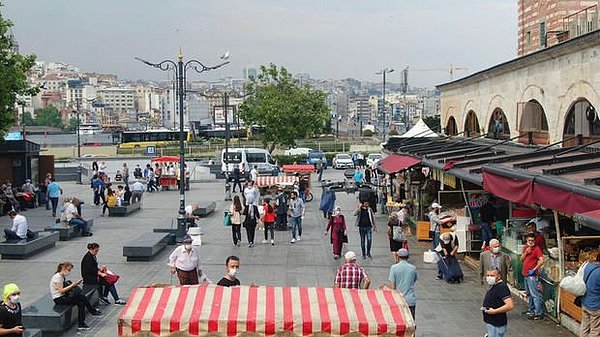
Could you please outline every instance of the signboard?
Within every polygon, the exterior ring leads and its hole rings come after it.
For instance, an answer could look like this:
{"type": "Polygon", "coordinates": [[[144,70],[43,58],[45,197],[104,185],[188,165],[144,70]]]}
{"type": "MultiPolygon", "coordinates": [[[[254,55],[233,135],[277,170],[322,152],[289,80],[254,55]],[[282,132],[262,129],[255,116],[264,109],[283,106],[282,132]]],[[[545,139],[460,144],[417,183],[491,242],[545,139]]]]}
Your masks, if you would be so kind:
{"type": "Polygon", "coordinates": [[[23,140],[23,136],[21,132],[19,131],[15,131],[17,132],[9,132],[5,133],[4,138],[4,140],[9,141],[14,141],[23,140]]]}
{"type": "Polygon", "coordinates": [[[157,155],[156,154],[156,147],[154,146],[147,146],[146,149],[146,155],[151,156],[157,155]]]}
{"type": "MultiPolygon", "coordinates": [[[[225,124],[225,117],[224,110],[223,106],[214,106],[213,110],[214,122],[215,125],[220,124],[225,124]]],[[[227,120],[228,124],[235,124],[235,106],[231,105],[227,105],[227,120]]]]}

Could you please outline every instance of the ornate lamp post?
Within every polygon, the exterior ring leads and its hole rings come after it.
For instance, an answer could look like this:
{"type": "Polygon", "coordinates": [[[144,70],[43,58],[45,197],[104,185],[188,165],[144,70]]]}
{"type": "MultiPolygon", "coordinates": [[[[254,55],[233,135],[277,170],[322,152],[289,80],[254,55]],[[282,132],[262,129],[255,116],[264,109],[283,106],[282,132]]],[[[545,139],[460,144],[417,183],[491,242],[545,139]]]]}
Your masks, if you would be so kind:
{"type": "MultiPolygon", "coordinates": [[[[180,191],[176,236],[179,240],[186,234],[187,228],[185,212],[185,175],[184,126],[184,105],[186,74],[188,69],[192,69],[198,73],[202,73],[206,71],[217,69],[229,63],[229,60],[214,66],[205,66],[202,62],[193,59],[185,62],[183,56],[181,48],[176,62],[172,60],[164,60],[158,63],[153,63],[137,57],[135,59],[149,66],[165,71],[173,71],[176,77],[177,83],[177,94],[179,106],[179,136],[180,180],[179,193],[180,191]]],[[[227,54],[221,58],[226,59],[227,54]]]]}
{"type": "Polygon", "coordinates": [[[386,74],[388,74],[394,72],[394,69],[386,68],[384,68],[375,74],[381,74],[383,78],[382,81],[383,82],[382,89],[382,97],[383,101],[382,112],[383,128],[382,137],[382,141],[385,142],[386,136],[386,103],[385,99],[386,91],[386,74]]]}

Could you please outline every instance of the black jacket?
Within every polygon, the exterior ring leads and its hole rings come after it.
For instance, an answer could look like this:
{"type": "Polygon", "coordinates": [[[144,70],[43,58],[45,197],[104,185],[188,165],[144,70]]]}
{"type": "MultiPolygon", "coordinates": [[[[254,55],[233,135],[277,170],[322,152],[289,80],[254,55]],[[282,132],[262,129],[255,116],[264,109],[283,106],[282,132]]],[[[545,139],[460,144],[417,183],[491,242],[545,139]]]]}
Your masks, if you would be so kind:
{"type": "Polygon", "coordinates": [[[81,262],[81,272],[84,285],[85,284],[99,284],[98,277],[98,264],[96,259],[94,255],[93,255],[88,251],[84,256],[81,262]]]}

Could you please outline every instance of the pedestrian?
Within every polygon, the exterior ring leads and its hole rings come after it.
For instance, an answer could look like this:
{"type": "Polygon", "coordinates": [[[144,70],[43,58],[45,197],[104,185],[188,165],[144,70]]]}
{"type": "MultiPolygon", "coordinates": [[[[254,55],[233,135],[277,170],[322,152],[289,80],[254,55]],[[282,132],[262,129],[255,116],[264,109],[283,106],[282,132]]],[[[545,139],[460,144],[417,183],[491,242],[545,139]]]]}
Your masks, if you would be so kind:
{"type": "Polygon", "coordinates": [[[481,253],[480,257],[479,268],[479,273],[482,286],[486,278],[486,274],[487,270],[495,268],[499,271],[502,280],[507,280],[507,275],[512,274],[512,266],[511,259],[509,255],[502,252],[501,249],[499,240],[495,239],[491,239],[489,244],[490,250],[485,251],[481,253]]]}
{"type": "Polygon", "coordinates": [[[364,174],[361,170],[359,165],[357,165],[355,169],[355,174],[354,172],[353,178],[357,187],[361,187],[364,180],[364,174]]]}
{"type": "Polygon", "coordinates": [[[131,188],[132,197],[131,198],[131,204],[136,203],[141,201],[145,188],[143,184],[138,180],[135,180],[131,188]]]}
{"type": "Polygon", "coordinates": [[[248,204],[245,208],[243,213],[245,216],[243,226],[246,230],[248,242],[248,248],[252,248],[254,246],[254,242],[255,234],[257,223],[260,217],[258,206],[252,204],[248,204]]]}
{"type": "Polygon", "coordinates": [[[318,180],[319,182],[322,181],[322,176],[324,168],[323,159],[324,158],[319,158],[316,164],[316,169],[318,176],[318,180]]]}
{"type": "Polygon", "coordinates": [[[276,202],[276,211],[277,215],[276,222],[276,230],[287,230],[287,220],[288,204],[288,200],[287,196],[284,192],[283,188],[279,187],[277,191],[276,202]]]}
{"type": "Polygon", "coordinates": [[[584,279],[586,286],[586,292],[582,300],[582,319],[580,329],[580,337],[587,337],[600,336],[600,254],[597,254],[595,263],[592,262],[587,264],[584,270],[584,279]]]}
{"type": "Polygon", "coordinates": [[[127,163],[123,163],[122,169],[122,173],[123,181],[126,187],[127,186],[129,185],[129,169],[127,165],[127,163]]]}
{"type": "Polygon", "coordinates": [[[482,238],[482,252],[486,246],[490,244],[490,240],[494,237],[491,226],[495,221],[494,217],[495,213],[495,209],[494,205],[495,201],[495,196],[490,196],[484,204],[480,208],[479,215],[481,224],[482,238]]]}
{"type": "Polygon", "coordinates": [[[306,191],[308,187],[308,178],[297,173],[298,183],[298,195],[301,200],[305,203],[306,201],[306,191]]]}
{"type": "Polygon", "coordinates": [[[403,248],[406,241],[406,235],[402,226],[399,220],[398,213],[392,212],[389,217],[388,222],[387,232],[389,241],[389,245],[391,253],[394,263],[399,263],[398,252],[402,247],[403,248]],[[393,233],[400,231],[400,236],[395,238],[393,233]]]}
{"type": "Polygon", "coordinates": [[[52,204],[52,216],[56,218],[56,212],[60,195],[63,193],[63,192],[60,185],[54,180],[53,176],[50,180],[50,184],[48,186],[48,197],[52,204]]]}
{"type": "Polygon", "coordinates": [[[259,175],[258,169],[257,165],[254,165],[250,172],[250,180],[254,183],[256,183],[256,181],[259,175]]]}
{"type": "Polygon", "coordinates": [[[114,283],[109,282],[108,271],[106,266],[99,267],[97,256],[101,246],[95,242],[87,244],[88,252],[83,256],[81,263],[81,272],[83,284],[91,285],[97,287],[100,295],[100,301],[106,304],[110,304],[108,296],[109,292],[117,305],[125,305],[126,303],[124,300],[120,299],[114,283]]]}
{"type": "Polygon", "coordinates": [[[138,163],[134,169],[134,170],[133,174],[135,179],[141,179],[142,177],[142,172],[141,168],[139,164],[138,163]]]}
{"type": "Polygon", "coordinates": [[[416,267],[408,262],[409,256],[409,251],[404,248],[397,250],[398,262],[390,267],[390,271],[388,279],[389,284],[385,285],[390,289],[394,289],[402,293],[408,305],[414,321],[416,317],[416,307],[415,284],[418,278],[417,275],[416,267]]]}
{"type": "Polygon", "coordinates": [[[534,233],[530,232],[526,238],[526,244],[521,253],[520,259],[523,263],[522,271],[525,281],[525,286],[528,302],[528,308],[525,313],[530,319],[539,320],[543,318],[543,300],[539,284],[540,281],[538,277],[540,269],[544,261],[542,250],[539,246],[536,245],[536,237],[534,233]]]}
{"type": "Polygon", "coordinates": [[[100,181],[104,182],[100,179],[99,179],[98,175],[94,175],[92,178],[91,187],[93,190],[93,202],[95,206],[101,205],[100,204],[100,181]]]}
{"type": "Polygon", "coordinates": [[[93,161],[91,166],[92,170],[92,173],[95,175],[99,175],[99,167],[97,161],[93,161]]]}
{"type": "Polygon", "coordinates": [[[371,184],[372,180],[372,174],[373,172],[370,166],[367,166],[364,171],[364,180],[367,184],[371,184]]]}
{"type": "Polygon", "coordinates": [[[275,245],[274,236],[275,220],[276,216],[274,207],[271,203],[271,198],[265,198],[264,200],[263,209],[264,211],[261,219],[264,224],[264,240],[261,242],[265,244],[268,243],[268,237],[270,232],[271,239],[270,242],[273,247],[275,245]]]}
{"type": "Polygon", "coordinates": [[[177,247],[171,254],[169,258],[169,264],[171,274],[177,273],[177,276],[181,285],[195,285],[199,284],[199,277],[202,276],[202,267],[199,252],[196,248],[192,246],[192,237],[186,234],[183,238],[183,244],[177,247]]]}
{"type": "Polygon", "coordinates": [[[259,193],[254,181],[250,181],[243,191],[243,193],[245,197],[245,205],[251,205],[258,206],[259,198],[259,193]]]}
{"type": "Polygon", "coordinates": [[[151,165],[150,164],[146,164],[146,165],[143,171],[143,178],[147,179],[151,168],[151,165]]]}
{"type": "Polygon", "coordinates": [[[224,277],[219,280],[217,284],[219,286],[227,287],[240,286],[240,281],[236,278],[239,271],[240,266],[240,262],[237,256],[232,255],[232,256],[227,257],[225,265],[226,272],[224,277]]]}
{"type": "Polygon", "coordinates": [[[499,271],[495,268],[490,268],[486,274],[486,281],[490,288],[486,293],[484,298],[482,307],[483,319],[486,325],[487,332],[486,337],[505,337],[507,330],[507,312],[513,310],[514,306],[509,288],[503,280],[499,271]]]}
{"type": "Polygon", "coordinates": [[[235,195],[231,206],[229,212],[230,216],[232,235],[234,247],[235,246],[239,247],[241,243],[241,214],[243,210],[240,200],[240,197],[237,195],[235,195]]]}
{"type": "Polygon", "coordinates": [[[368,289],[370,285],[371,281],[364,269],[356,263],[357,255],[352,251],[348,251],[344,256],[346,262],[337,269],[334,281],[334,287],[338,288],[357,289],[368,289]]]}
{"type": "Polygon", "coordinates": [[[5,238],[8,240],[24,240],[30,238],[34,238],[35,234],[28,229],[28,225],[26,217],[20,214],[13,210],[8,213],[12,220],[12,225],[11,229],[4,229],[5,238]]]}
{"type": "Polygon", "coordinates": [[[17,337],[22,336],[25,329],[22,323],[22,310],[20,302],[21,298],[20,288],[14,283],[4,285],[2,301],[0,304],[0,335],[12,337],[11,336],[17,337]]]}
{"type": "Polygon", "coordinates": [[[82,292],[79,286],[82,282],[82,279],[72,282],[67,279],[74,265],[70,262],[63,262],[58,265],[56,273],[52,277],[50,283],[50,294],[55,304],[62,305],[77,305],[78,321],[78,330],[90,330],[90,328],[85,322],[85,308],[89,311],[92,316],[100,316],[102,313],[97,309],[93,307],[82,292]]]}
{"type": "Polygon", "coordinates": [[[103,206],[102,215],[103,216],[105,216],[106,211],[110,208],[112,207],[116,207],[117,205],[118,199],[114,192],[110,187],[107,191],[107,195],[106,200],[103,206]]]}
{"type": "Polygon", "coordinates": [[[443,234],[442,233],[440,245],[435,249],[440,253],[442,258],[438,262],[438,274],[436,278],[437,280],[445,279],[449,283],[459,283],[463,280],[464,276],[457,259],[456,260],[456,255],[459,248],[459,241],[457,236],[449,232],[447,232],[443,234]]]}
{"type": "Polygon", "coordinates": [[[158,191],[158,186],[157,188],[156,183],[157,179],[155,175],[154,170],[152,167],[149,167],[149,169],[147,179],[147,191],[151,193],[155,192],[153,191],[158,191]]]}
{"type": "Polygon", "coordinates": [[[302,232],[302,220],[304,216],[305,208],[304,201],[298,197],[298,192],[292,191],[289,203],[289,208],[290,222],[292,227],[291,230],[291,239],[290,243],[294,243],[301,240],[302,232]]]}
{"type": "Polygon", "coordinates": [[[336,197],[335,192],[327,188],[324,188],[324,191],[321,197],[321,200],[319,208],[323,213],[323,217],[328,220],[332,214],[334,210],[334,206],[336,201],[336,197]]]}
{"type": "Polygon", "coordinates": [[[344,217],[341,213],[341,208],[337,206],[334,211],[332,215],[329,219],[328,224],[325,231],[325,236],[327,236],[329,231],[331,231],[330,241],[332,245],[333,251],[333,255],[336,260],[340,258],[343,244],[347,242],[346,222],[344,217]]]}
{"type": "Polygon", "coordinates": [[[241,163],[237,165],[234,165],[233,170],[233,182],[234,180],[232,192],[235,193],[236,191],[236,187],[237,185],[239,189],[239,193],[243,191],[240,179],[241,179],[241,171],[240,166],[244,167],[243,166],[243,164],[241,163]]]}
{"type": "Polygon", "coordinates": [[[364,201],[359,203],[358,207],[354,213],[354,216],[356,216],[356,224],[359,230],[361,245],[362,258],[365,259],[367,258],[372,259],[371,253],[372,239],[373,231],[377,230],[374,213],[372,209],[369,206],[369,201],[364,201]]]}
{"type": "Polygon", "coordinates": [[[432,240],[432,249],[434,250],[438,247],[442,222],[439,217],[440,209],[441,211],[442,206],[436,202],[435,202],[430,205],[431,210],[428,215],[430,221],[429,236],[432,240]]]}

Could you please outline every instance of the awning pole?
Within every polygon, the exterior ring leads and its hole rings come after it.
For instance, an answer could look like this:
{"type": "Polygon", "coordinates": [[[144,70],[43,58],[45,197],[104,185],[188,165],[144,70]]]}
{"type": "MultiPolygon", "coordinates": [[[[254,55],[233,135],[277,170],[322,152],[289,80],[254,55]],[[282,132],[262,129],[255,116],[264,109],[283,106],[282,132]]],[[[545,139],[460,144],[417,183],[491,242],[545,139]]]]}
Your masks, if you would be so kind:
{"type": "MultiPolygon", "coordinates": [[[[556,231],[558,250],[559,248],[559,282],[563,279],[564,263],[564,254],[562,238],[561,233],[561,227],[560,227],[558,211],[553,210],[554,219],[556,231]]],[[[560,288],[557,295],[557,316],[560,323],[561,320],[560,308],[561,298],[560,293],[561,295],[560,288]]]]}

